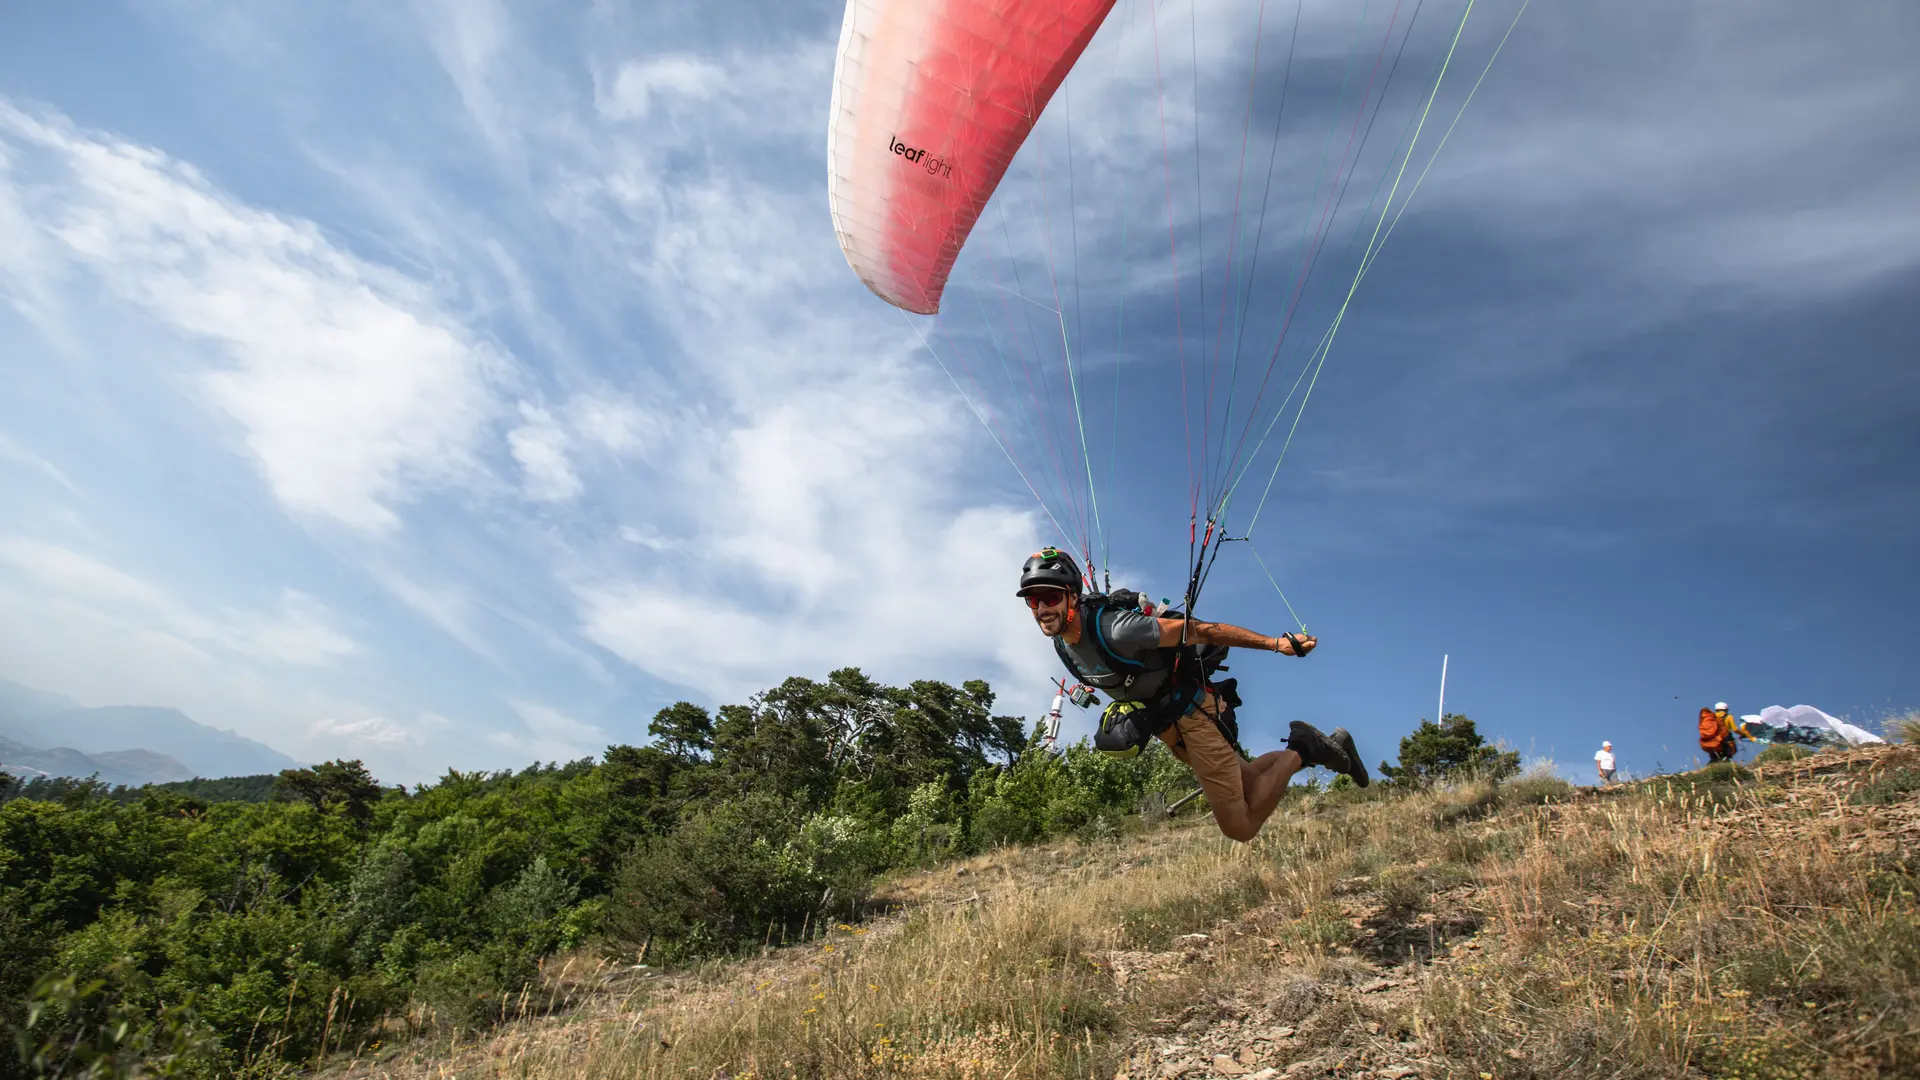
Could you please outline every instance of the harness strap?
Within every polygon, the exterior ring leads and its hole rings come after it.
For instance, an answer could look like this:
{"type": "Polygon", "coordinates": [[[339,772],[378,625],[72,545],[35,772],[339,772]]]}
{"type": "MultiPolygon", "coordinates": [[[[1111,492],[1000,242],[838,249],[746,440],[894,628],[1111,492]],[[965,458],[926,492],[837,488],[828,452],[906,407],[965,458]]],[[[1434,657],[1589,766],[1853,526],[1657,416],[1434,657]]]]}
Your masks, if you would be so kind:
{"type": "Polygon", "coordinates": [[[1109,609],[1106,604],[1096,604],[1094,613],[1090,621],[1094,631],[1094,640],[1095,646],[1110,665],[1122,665],[1144,671],[1147,666],[1144,661],[1137,661],[1122,657],[1113,650],[1106,638],[1101,618],[1109,609]]]}

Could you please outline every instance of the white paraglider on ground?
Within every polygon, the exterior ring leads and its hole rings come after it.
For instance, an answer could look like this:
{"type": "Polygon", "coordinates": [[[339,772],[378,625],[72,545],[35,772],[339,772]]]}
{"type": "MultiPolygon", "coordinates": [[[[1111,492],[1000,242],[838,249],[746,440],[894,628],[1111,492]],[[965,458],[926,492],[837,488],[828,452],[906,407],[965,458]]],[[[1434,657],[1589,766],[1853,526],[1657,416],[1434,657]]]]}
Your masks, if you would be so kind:
{"type": "Polygon", "coordinates": [[[1756,714],[1743,715],[1741,719],[1749,724],[1760,723],[1772,729],[1783,729],[1791,725],[1831,732],[1849,746],[1885,743],[1885,739],[1862,728],[1834,717],[1810,705],[1800,704],[1790,707],[1768,706],[1756,714]]]}

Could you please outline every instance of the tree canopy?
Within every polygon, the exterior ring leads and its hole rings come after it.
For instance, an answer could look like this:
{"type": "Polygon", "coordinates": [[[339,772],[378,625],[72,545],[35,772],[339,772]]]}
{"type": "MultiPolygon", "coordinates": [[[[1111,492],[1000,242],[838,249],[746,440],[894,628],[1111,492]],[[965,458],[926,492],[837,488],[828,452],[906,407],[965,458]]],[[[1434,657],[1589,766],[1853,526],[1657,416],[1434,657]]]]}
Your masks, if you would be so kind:
{"type": "Polygon", "coordinates": [[[1401,739],[1399,746],[1399,766],[1382,761],[1378,769],[1382,775],[1397,783],[1422,786],[1468,774],[1491,780],[1504,779],[1519,773],[1519,753],[1488,744],[1467,715],[1448,713],[1438,724],[1424,718],[1413,732],[1401,739]]]}

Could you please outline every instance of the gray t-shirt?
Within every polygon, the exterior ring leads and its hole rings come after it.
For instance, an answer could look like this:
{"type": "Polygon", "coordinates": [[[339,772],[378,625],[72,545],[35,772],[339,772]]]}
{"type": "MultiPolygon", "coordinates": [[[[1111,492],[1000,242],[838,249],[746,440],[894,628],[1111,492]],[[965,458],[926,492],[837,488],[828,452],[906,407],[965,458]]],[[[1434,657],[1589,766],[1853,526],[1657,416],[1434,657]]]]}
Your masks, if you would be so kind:
{"type": "Polygon", "coordinates": [[[1108,647],[1114,654],[1127,659],[1143,659],[1160,647],[1160,627],[1157,619],[1133,610],[1109,609],[1096,625],[1093,607],[1083,601],[1080,608],[1081,640],[1075,644],[1059,638],[1059,646],[1071,656],[1082,682],[1117,701],[1148,701],[1165,690],[1168,674],[1166,669],[1144,672],[1114,671],[1092,639],[1095,634],[1103,634],[1108,647]]]}

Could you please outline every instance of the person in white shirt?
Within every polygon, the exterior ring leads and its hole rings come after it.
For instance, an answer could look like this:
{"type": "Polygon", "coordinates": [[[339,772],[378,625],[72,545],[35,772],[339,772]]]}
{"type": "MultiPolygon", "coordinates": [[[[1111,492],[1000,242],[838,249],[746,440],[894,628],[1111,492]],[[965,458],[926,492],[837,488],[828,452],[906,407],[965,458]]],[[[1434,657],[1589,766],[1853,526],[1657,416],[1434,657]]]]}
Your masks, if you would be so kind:
{"type": "Polygon", "coordinates": [[[1595,759],[1599,778],[1602,784],[1610,784],[1614,781],[1616,772],[1616,762],[1610,741],[1603,741],[1602,748],[1596,752],[1595,759]]]}

